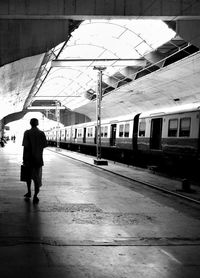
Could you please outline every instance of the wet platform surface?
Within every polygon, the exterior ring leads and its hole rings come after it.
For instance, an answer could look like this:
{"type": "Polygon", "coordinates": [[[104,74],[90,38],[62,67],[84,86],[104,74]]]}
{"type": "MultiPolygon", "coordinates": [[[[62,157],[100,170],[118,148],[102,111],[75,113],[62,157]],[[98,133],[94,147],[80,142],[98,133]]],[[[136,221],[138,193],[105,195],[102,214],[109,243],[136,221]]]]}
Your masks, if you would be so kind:
{"type": "MultiPolygon", "coordinates": [[[[199,210],[189,205],[183,204],[173,197],[168,197],[139,186],[138,183],[88,165],[77,160],[66,157],[67,153],[62,151],[62,155],[47,149],[44,153],[43,184],[39,196],[40,200],[39,204],[33,204],[31,200],[24,200],[23,196],[26,192],[25,183],[19,181],[19,172],[22,154],[22,148],[12,142],[7,144],[5,148],[0,148],[0,269],[1,277],[48,277],[70,277],[82,278],[89,277],[119,277],[123,278],[142,277],[176,278],[199,277],[200,269],[200,221],[199,210]]],[[[144,179],[156,180],[163,184],[162,178],[138,169],[138,175],[144,179]]],[[[113,169],[122,166],[112,164],[113,169]]]]}

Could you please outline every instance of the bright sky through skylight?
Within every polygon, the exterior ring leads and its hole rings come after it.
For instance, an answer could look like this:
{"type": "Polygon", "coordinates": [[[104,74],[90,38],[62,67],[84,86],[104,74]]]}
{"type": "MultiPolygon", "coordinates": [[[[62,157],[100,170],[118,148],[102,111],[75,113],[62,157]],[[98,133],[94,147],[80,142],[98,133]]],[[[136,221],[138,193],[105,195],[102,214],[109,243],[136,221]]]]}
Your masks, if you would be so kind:
{"type": "MultiPolygon", "coordinates": [[[[163,22],[159,20],[124,20],[89,20],[85,21],[73,32],[71,37],[67,44],[57,59],[141,59],[146,54],[154,50],[168,41],[175,36],[175,32],[168,28],[168,26],[163,22]]],[[[62,104],[72,110],[80,106],[82,102],[89,102],[89,100],[85,99],[85,92],[91,89],[96,90],[97,72],[93,70],[95,63],[93,62],[85,62],[85,67],[78,67],[77,65],[72,68],[53,68],[50,72],[38,94],[44,95],[46,94],[54,96],[56,95],[66,95],[66,98],[62,98],[62,104]],[[72,97],[77,96],[81,96],[77,100],[72,97]]],[[[126,66],[120,66],[115,62],[106,62],[106,70],[103,72],[106,77],[110,76],[119,71],[126,66]],[[111,67],[116,64],[119,67],[111,67]]],[[[127,66],[135,66],[134,62],[127,64],[127,66]]],[[[56,47],[57,53],[61,45],[56,47]]]]}

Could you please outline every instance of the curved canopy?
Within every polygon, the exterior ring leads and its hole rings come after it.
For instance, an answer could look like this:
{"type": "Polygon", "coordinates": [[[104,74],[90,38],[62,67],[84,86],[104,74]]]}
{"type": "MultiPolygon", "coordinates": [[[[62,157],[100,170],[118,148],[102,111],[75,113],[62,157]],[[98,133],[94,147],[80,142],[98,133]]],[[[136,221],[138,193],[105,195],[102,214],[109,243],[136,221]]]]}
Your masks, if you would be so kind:
{"type": "MultiPolygon", "coordinates": [[[[134,74],[138,70],[146,66],[148,62],[144,57],[149,53],[155,50],[175,36],[175,32],[168,28],[167,24],[159,20],[89,20],[81,23],[79,27],[72,33],[71,37],[66,44],[62,44],[52,50],[54,55],[48,61],[46,65],[42,68],[42,72],[39,79],[34,88],[33,100],[57,100],[68,109],[73,110],[88,103],[95,98],[97,82],[97,72],[93,66],[104,66],[103,79],[103,89],[105,94],[118,87],[120,83],[128,82],[129,76],[134,74]],[[61,61],[65,63],[59,63],[57,67],[52,67],[51,60],[61,61]]],[[[30,105],[29,101],[26,105],[30,105]]]]}

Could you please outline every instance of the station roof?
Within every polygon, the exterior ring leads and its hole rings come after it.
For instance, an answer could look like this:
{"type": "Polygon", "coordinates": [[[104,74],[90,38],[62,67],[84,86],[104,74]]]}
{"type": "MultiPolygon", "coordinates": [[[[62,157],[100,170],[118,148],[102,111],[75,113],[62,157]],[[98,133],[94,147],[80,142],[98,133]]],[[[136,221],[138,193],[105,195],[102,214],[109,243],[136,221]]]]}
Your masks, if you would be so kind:
{"type": "Polygon", "coordinates": [[[198,48],[183,40],[164,22],[159,20],[132,20],[89,20],[82,22],[76,30],[72,32],[70,39],[60,44],[47,53],[23,59],[7,65],[0,69],[1,90],[0,101],[4,104],[0,113],[0,119],[7,114],[16,112],[36,106],[48,106],[58,101],[67,109],[87,115],[91,120],[95,120],[96,110],[96,96],[98,73],[93,67],[98,66],[106,67],[103,71],[102,90],[103,95],[102,104],[102,118],[111,117],[163,107],[198,102],[200,91],[200,81],[198,77],[199,71],[200,56],[198,48]]]}

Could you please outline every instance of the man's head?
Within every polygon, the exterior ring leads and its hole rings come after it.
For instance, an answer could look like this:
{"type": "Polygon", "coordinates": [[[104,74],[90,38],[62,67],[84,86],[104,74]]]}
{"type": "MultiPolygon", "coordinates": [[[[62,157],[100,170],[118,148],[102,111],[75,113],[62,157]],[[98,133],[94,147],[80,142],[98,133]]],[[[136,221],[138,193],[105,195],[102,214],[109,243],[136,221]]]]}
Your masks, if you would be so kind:
{"type": "Polygon", "coordinates": [[[30,125],[33,127],[39,126],[37,125],[39,124],[38,119],[34,118],[33,118],[30,120],[30,125]]]}

